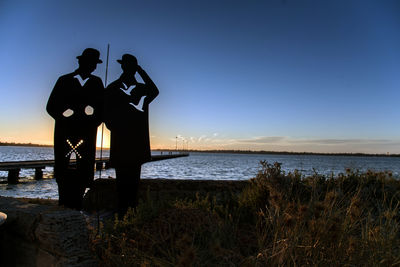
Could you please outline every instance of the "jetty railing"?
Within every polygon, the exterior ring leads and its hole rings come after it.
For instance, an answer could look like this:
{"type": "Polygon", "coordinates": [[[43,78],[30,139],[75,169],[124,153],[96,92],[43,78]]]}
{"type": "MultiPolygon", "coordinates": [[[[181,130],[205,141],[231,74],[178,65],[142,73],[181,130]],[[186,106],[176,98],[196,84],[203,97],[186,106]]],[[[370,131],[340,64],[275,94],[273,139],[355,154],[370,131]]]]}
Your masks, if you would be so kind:
{"type": "MultiPolygon", "coordinates": [[[[35,173],[34,177],[37,181],[43,178],[43,169],[47,167],[54,167],[55,161],[53,160],[34,160],[32,161],[20,161],[0,162],[0,171],[8,171],[7,179],[8,183],[18,183],[20,169],[35,169],[35,173]]],[[[189,153],[178,153],[174,154],[171,153],[167,154],[152,155],[150,161],[156,161],[189,156],[189,153]]],[[[97,158],[95,162],[95,169],[98,170],[105,168],[109,168],[109,157],[105,158],[97,158]]],[[[73,165],[76,164],[76,159],[72,159],[69,164],[73,165]]]]}

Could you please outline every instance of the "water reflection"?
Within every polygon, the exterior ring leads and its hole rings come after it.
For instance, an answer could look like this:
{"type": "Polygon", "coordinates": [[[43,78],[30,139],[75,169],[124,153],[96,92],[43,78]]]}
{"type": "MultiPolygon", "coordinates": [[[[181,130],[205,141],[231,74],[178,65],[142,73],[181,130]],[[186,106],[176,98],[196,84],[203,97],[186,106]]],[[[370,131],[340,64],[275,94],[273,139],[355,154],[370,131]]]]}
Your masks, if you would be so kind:
{"type": "MultiPolygon", "coordinates": [[[[271,163],[276,162],[282,163],[282,169],[287,172],[292,172],[296,169],[301,171],[305,175],[312,175],[314,170],[318,173],[326,175],[335,174],[345,172],[346,168],[357,169],[363,172],[369,169],[377,171],[384,171],[388,170],[392,171],[394,177],[399,177],[400,171],[400,158],[392,157],[371,157],[337,156],[299,155],[266,155],[255,154],[191,153],[189,157],[178,158],[147,163],[143,165],[141,177],[151,179],[156,178],[179,179],[207,179],[228,180],[235,179],[240,180],[249,179],[255,176],[260,168],[260,161],[265,160],[271,163]]],[[[0,195],[4,196],[57,198],[57,186],[54,179],[45,179],[38,181],[33,181],[34,170],[21,170],[22,183],[16,185],[0,184],[0,195]]],[[[52,148],[26,148],[20,147],[8,149],[0,148],[1,161],[22,160],[47,159],[53,159],[52,148]]],[[[101,170],[101,178],[115,177],[115,169],[101,170]]],[[[44,171],[44,177],[52,177],[52,168],[46,168],[44,171]]],[[[7,172],[0,172],[0,180],[6,181],[7,176],[7,172]]],[[[96,170],[95,175],[96,179],[100,177],[100,172],[96,170]]],[[[102,154],[108,157],[108,150],[102,154]]]]}

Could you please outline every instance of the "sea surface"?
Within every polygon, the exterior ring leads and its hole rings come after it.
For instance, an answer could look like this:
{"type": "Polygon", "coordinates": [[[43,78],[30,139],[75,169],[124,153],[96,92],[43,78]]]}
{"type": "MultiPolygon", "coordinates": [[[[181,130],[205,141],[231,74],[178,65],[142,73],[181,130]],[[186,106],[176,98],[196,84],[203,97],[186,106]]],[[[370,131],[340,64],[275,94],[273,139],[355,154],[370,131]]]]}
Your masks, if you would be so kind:
{"type": "MultiPolygon", "coordinates": [[[[322,155],[290,155],[256,154],[210,153],[192,153],[191,156],[146,163],[142,167],[141,177],[151,179],[157,178],[178,179],[246,180],[255,177],[260,167],[260,161],[266,161],[270,163],[278,162],[282,163],[282,169],[289,173],[297,169],[304,175],[310,175],[315,172],[327,175],[344,173],[347,168],[364,172],[368,170],[383,171],[391,171],[394,177],[400,177],[400,157],[337,156],[322,155]]],[[[53,168],[44,168],[44,179],[37,181],[33,180],[34,169],[22,169],[20,173],[20,184],[10,185],[6,183],[8,173],[0,170],[0,196],[58,199],[57,187],[53,174],[53,168]]],[[[53,159],[53,148],[39,147],[0,146],[0,161],[47,160],[53,159]]],[[[101,170],[101,178],[116,178],[114,169],[101,170]]],[[[109,157],[109,151],[102,151],[102,157],[109,157]]],[[[100,171],[95,171],[95,179],[100,178],[100,171]]],[[[152,151],[153,154],[160,154],[160,151],[152,151]]],[[[100,157],[100,150],[96,155],[100,157]]]]}

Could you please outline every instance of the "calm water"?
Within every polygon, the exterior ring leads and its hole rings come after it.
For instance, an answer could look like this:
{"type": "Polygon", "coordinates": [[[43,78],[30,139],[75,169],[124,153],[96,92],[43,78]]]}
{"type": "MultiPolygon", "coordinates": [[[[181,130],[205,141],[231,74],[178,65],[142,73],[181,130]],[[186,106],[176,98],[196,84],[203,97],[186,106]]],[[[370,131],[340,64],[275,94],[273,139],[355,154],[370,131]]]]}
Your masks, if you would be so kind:
{"type": "MultiPolygon", "coordinates": [[[[380,157],[327,156],[307,155],[286,155],[250,154],[206,153],[191,153],[189,157],[179,158],[147,163],[143,165],[141,178],[150,178],[189,179],[209,179],[224,180],[235,179],[239,180],[251,178],[255,176],[260,167],[259,161],[265,160],[271,163],[276,161],[282,163],[283,170],[288,171],[300,170],[305,176],[314,173],[313,169],[320,174],[337,174],[345,171],[346,168],[357,169],[361,171],[371,170],[382,171],[388,170],[392,171],[394,176],[400,177],[400,158],[380,157]]],[[[54,179],[45,179],[38,181],[33,181],[34,170],[27,169],[20,172],[21,183],[16,185],[9,185],[5,183],[0,184],[0,196],[6,196],[25,197],[58,198],[57,187],[56,183],[54,179]]],[[[13,161],[28,160],[53,159],[53,148],[25,147],[0,146],[0,161],[13,161]]],[[[112,168],[108,170],[102,170],[101,178],[115,177],[115,172],[112,168]]],[[[48,178],[52,178],[52,168],[45,168],[43,177],[48,178]]],[[[8,172],[0,171],[0,181],[6,181],[8,172]]],[[[99,171],[95,172],[95,179],[100,177],[99,171]]],[[[103,151],[103,156],[108,157],[108,151],[103,151]]],[[[153,154],[159,154],[160,152],[154,150],[153,154]]]]}

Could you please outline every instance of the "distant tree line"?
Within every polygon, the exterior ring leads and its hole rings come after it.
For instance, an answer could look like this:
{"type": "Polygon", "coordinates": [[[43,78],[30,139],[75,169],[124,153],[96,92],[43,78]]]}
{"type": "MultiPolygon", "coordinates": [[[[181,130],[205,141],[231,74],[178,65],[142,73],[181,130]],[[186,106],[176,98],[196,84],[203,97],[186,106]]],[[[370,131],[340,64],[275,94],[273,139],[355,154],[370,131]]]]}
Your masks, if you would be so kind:
{"type": "Polygon", "coordinates": [[[36,147],[53,147],[53,145],[33,144],[35,143],[23,143],[7,142],[1,142],[0,140],[0,146],[19,146],[36,147]]]}
{"type": "MultiPolygon", "coordinates": [[[[375,157],[400,157],[400,154],[379,154],[357,153],[332,153],[310,152],[301,152],[279,151],[268,151],[260,150],[256,151],[250,150],[197,150],[191,149],[189,150],[184,150],[186,152],[212,153],[222,153],[245,154],[260,154],[283,155],[310,155],[333,156],[352,156],[375,157]]],[[[155,150],[170,151],[176,151],[175,149],[157,149],[155,150]]],[[[178,151],[182,151],[183,150],[178,150],[178,151]]]]}
{"type": "MultiPolygon", "coordinates": [[[[400,157],[400,154],[379,154],[357,153],[332,153],[310,152],[301,152],[279,151],[268,151],[260,150],[256,151],[252,150],[196,150],[192,149],[188,150],[186,149],[183,151],[188,152],[209,153],[221,153],[244,154],[260,154],[283,155],[310,155],[333,156],[352,156],[375,157],[400,157]]],[[[16,146],[39,147],[53,147],[53,145],[48,145],[29,143],[2,142],[0,140],[0,146],[16,146]]],[[[158,151],[176,151],[175,149],[152,149],[158,151]]],[[[184,150],[177,150],[182,151],[184,150]]]]}

